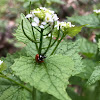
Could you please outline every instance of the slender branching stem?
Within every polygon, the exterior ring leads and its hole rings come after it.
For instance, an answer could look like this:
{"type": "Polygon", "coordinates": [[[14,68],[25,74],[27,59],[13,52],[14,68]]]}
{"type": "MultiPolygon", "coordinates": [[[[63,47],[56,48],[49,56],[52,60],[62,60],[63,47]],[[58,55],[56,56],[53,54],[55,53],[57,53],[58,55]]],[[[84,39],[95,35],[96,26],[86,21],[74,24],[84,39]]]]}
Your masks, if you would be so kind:
{"type": "Polygon", "coordinates": [[[22,29],[24,34],[30,41],[36,43],[40,43],[33,40],[25,33],[23,25],[23,19],[22,21],[22,29]]]}
{"type": "MultiPolygon", "coordinates": [[[[33,35],[35,42],[36,40],[36,39],[33,28],[31,25],[32,29],[33,35]]],[[[39,44],[35,43],[36,48],[39,54],[38,46],[38,45],[39,44]]]]}
{"type": "Polygon", "coordinates": [[[60,33],[60,26],[59,28],[58,35],[56,39],[54,41],[50,46],[51,47],[55,44],[59,37],[60,33]]]}
{"type": "Polygon", "coordinates": [[[54,25],[55,25],[54,23],[52,29],[50,39],[48,46],[46,50],[43,54],[44,56],[46,54],[50,47],[52,40],[52,33],[54,29],[54,25]]]}
{"type": "Polygon", "coordinates": [[[60,40],[59,39],[56,46],[50,55],[53,55],[54,53],[61,41],[65,36],[64,33],[60,40]]]}
{"type": "Polygon", "coordinates": [[[43,29],[41,29],[40,37],[40,41],[39,50],[39,56],[41,53],[42,48],[43,36],[43,29]]]}
{"type": "Polygon", "coordinates": [[[41,33],[41,32],[38,28],[34,27],[35,29],[41,33]]]}
{"type": "Polygon", "coordinates": [[[31,6],[31,0],[30,2],[29,8],[29,12],[30,14],[31,6]]]}

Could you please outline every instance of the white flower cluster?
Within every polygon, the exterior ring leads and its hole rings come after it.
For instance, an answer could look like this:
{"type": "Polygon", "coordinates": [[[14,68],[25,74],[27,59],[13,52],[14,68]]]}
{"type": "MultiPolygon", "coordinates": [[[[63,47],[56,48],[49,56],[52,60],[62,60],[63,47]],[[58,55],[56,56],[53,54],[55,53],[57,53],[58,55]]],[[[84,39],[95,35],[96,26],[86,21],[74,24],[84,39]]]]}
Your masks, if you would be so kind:
{"type": "Polygon", "coordinates": [[[57,14],[53,13],[55,12],[48,9],[45,8],[45,7],[41,7],[36,9],[32,11],[31,12],[31,13],[25,16],[27,17],[24,18],[32,18],[32,26],[37,26],[41,28],[45,28],[44,27],[47,23],[54,24],[52,23],[56,21],[60,18],[57,17],[57,14]]]}
{"type": "Polygon", "coordinates": [[[0,60],[0,65],[4,62],[0,60]]]}
{"type": "Polygon", "coordinates": [[[100,14],[100,9],[98,10],[94,10],[92,11],[98,14],[100,14]]]}
{"type": "Polygon", "coordinates": [[[57,24],[54,26],[58,29],[56,30],[59,30],[59,26],[63,31],[65,29],[63,28],[73,27],[76,25],[72,25],[71,22],[61,22],[57,21],[57,24]]]}

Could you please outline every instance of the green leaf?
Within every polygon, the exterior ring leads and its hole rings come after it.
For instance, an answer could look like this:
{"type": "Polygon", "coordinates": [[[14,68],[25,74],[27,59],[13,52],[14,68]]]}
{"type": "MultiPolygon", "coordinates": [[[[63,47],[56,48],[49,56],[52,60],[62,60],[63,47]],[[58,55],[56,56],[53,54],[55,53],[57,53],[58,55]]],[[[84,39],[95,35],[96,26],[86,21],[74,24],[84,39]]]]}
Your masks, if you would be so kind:
{"type": "Polygon", "coordinates": [[[72,59],[71,58],[67,56],[57,55],[53,55],[51,56],[46,58],[44,62],[45,63],[39,64],[37,64],[34,59],[35,58],[29,57],[27,57],[23,56],[19,58],[21,59],[16,59],[14,64],[11,67],[15,74],[16,75],[20,77],[20,79],[26,83],[30,83],[31,86],[35,86],[34,87],[42,92],[47,92],[47,93],[52,95],[61,100],[70,100],[69,96],[67,95],[66,90],[65,90],[69,82],[68,81],[69,77],[71,76],[73,72],[72,72],[74,68],[74,64],[72,59]]]}
{"type": "Polygon", "coordinates": [[[0,77],[0,100],[32,100],[31,94],[27,91],[19,86],[17,86],[17,85],[12,83],[12,82],[7,80],[0,77]]]}
{"type": "Polygon", "coordinates": [[[95,14],[88,14],[90,15],[82,16],[78,16],[68,17],[68,19],[69,21],[77,23],[81,25],[85,25],[88,24],[87,27],[94,28],[100,28],[100,24],[99,20],[95,14]]]}
{"type": "Polygon", "coordinates": [[[19,52],[17,52],[13,54],[7,54],[7,56],[6,57],[2,57],[1,60],[5,63],[6,67],[6,70],[5,71],[7,74],[12,72],[10,68],[10,66],[14,64],[14,59],[19,58],[19,57],[25,55],[23,56],[27,55],[25,49],[23,49],[19,52]]]}
{"type": "Polygon", "coordinates": [[[96,55],[97,51],[97,44],[93,43],[89,41],[84,38],[83,37],[80,41],[80,53],[81,53],[89,58],[94,57],[96,55]]]}
{"type": "Polygon", "coordinates": [[[4,71],[7,67],[6,67],[5,63],[2,63],[0,66],[0,72],[4,71]]]}
{"type": "Polygon", "coordinates": [[[100,38],[98,44],[99,52],[100,50],[100,38]]]}
{"type": "Polygon", "coordinates": [[[51,95],[49,94],[37,91],[36,90],[37,95],[36,99],[39,100],[59,100],[57,99],[51,95]]]}
{"type": "Polygon", "coordinates": [[[68,35],[72,37],[77,35],[75,34],[77,34],[81,31],[82,27],[84,27],[84,25],[82,26],[78,26],[72,27],[67,28],[66,33],[68,35]]]}
{"type": "MultiPolygon", "coordinates": [[[[34,39],[33,36],[32,30],[30,22],[26,19],[24,14],[21,14],[21,22],[22,22],[23,19],[23,24],[24,30],[27,35],[28,36],[33,39],[34,39]]],[[[25,43],[25,44],[29,42],[28,38],[24,35],[22,28],[22,24],[20,23],[18,29],[16,30],[16,34],[13,35],[17,38],[18,41],[25,43]]]]}
{"type": "Polygon", "coordinates": [[[65,4],[65,2],[60,0],[47,0],[48,2],[61,4],[65,4]]]}
{"type": "Polygon", "coordinates": [[[56,54],[60,54],[69,56],[73,59],[74,63],[74,67],[75,69],[73,71],[73,76],[83,71],[84,66],[83,65],[81,59],[82,59],[78,53],[79,53],[80,40],[78,40],[74,42],[70,41],[65,41],[61,42],[61,43],[58,47],[55,53],[56,54]]]}
{"type": "Polygon", "coordinates": [[[100,80],[100,66],[96,66],[95,69],[89,79],[87,83],[88,84],[90,85],[94,83],[99,80],[100,80]]]}
{"type": "Polygon", "coordinates": [[[94,61],[89,59],[83,59],[82,61],[85,67],[84,66],[84,71],[77,76],[79,76],[83,78],[84,79],[89,79],[93,72],[95,68],[95,67],[99,64],[94,61]]]}

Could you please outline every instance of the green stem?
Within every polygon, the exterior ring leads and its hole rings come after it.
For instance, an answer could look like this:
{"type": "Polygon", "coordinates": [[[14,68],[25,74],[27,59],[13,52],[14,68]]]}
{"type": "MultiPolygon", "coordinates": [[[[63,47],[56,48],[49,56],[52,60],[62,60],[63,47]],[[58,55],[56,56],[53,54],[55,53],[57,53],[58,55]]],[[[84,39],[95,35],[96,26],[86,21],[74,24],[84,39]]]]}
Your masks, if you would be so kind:
{"type": "Polygon", "coordinates": [[[54,55],[53,54],[57,48],[61,41],[64,37],[65,35],[63,33],[63,35],[59,41],[58,42],[56,46],[50,55],[54,55]]]}
{"type": "Polygon", "coordinates": [[[41,29],[40,37],[40,41],[39,50],[39,56],[41,53],[42,46],[43,38],[43,29],[41,29]]]}
{"type": "MultiPolygon", "coordinates": [[[[31,25],[32,29],[33,35],[35,42],[36,40],[36,39],[33,28],[31,25]]],[[[38,46],[36,42],[35,44],[36,48],[39,54],[38,47],[38,46]]]]}
{"type": "Polygon", "coordinates": [[[33,99],[34,100],[36,100],[36,89],[33,87],[32,95],[33,99]]]}
{"type": "Polygon", "coordinates": [[[30,41],[36,43],[40,43],[38,42],[37,42],[33,40],[28,36],[26,34],[24,30],[23,23],[23,19],[22,21],[22,29],[24,34],[30,41]]]}
{"type": "Polygon", "coordinates": [[[30,92],[32,93],[32,90],[27,87],[24,85],[20,83],[19,83],[12,79],[4,75],[1,75],[0,77],[1,77],[13,82],[14,83],[24,88],[30,92]]]}
{"type": "Polygon", "coordinates": [[[44,56],[46,54],[50,47],[52,39],[52,33],[54,29],[54,25],[56,24],[53,24],[53,27],[51,31],[51,35],[50,39],[49,44],[46,50],[43,54],[44,56]]]}
{"type": "Polygon", "coordinates": [[[44,30],[48,28],[50,25],[49,23],[44,29],[44,30]]]}
{"type": "Polygon", "coordinates": [[[38,28],[34,27],[37,31],[41,32],[38,28]]]}
{"type": "Polygon", "coordinates": [[[29,8],[29,12],[30,14],[31,6],[31,0],[30,2],[29,8]]]}
{"type": "Polygon", "coordinates": [[[49,46],[52,47],[58,39],[60,34],[60,27],[59,30],[58,35],[54,42],[49,46]]]}

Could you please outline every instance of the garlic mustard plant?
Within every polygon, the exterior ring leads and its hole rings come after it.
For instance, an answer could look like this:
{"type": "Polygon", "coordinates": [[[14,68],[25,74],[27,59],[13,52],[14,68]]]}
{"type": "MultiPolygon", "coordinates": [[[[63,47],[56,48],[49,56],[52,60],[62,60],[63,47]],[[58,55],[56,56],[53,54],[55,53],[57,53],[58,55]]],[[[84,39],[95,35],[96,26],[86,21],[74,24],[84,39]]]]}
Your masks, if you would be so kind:
{"type": "Polygon", "coordinates": [[[76,41],[75,43],[67,41],[64,40],[66,36],[68,36],[72,37],[79,33],[81,30],[83,26],[76,26],[71,24],[71,22],[60,22],[58,17],[56,13],[53,11],[44,7],[41,7],[30,11],[30,13],[26,15],[22,14],[21,15],[21,21],[16,32],[17,33],[13,35],[17,38],[17,40],[24,43],[25,47],[20,51],[19,51],[12,55],[8,55],[7,57],[0,60],[0,64],[4,62],[7,66],[6,71],[4,67],[0,66],[0,83],[2,83],[0,86],[2,88],[2,92],[0,92],[0,100],[49,100],[47,99],[54,100],[71,100],[69,96],[66,91],[66,89],[69,83],[68,81],[70,77],[80,73],[83,69],[84,68],[82,64],[80,55],[78,54],[79,42],[80,41],[76,41]]]}

